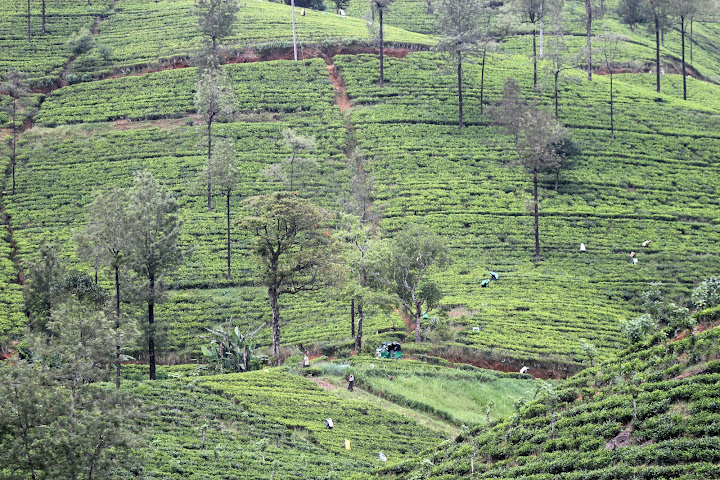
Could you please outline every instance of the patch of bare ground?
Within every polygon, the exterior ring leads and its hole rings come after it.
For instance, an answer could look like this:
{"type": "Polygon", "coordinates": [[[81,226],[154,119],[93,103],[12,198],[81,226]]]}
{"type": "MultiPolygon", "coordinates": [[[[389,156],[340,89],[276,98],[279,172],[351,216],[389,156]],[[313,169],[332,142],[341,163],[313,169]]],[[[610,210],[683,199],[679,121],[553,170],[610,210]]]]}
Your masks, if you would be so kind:
{"type": "Polygon", "coordinates": [[[616,449],[616,448],[628,446],[634,444],[633,439],[631,431],[628,428],[620,433],[606,444],[605,449],[611,451],[616,449]]]}
{"type": "Polygon", "coordinates": [[[179,126],[188,125],[188,121],[195,121],[198,117],[197,115],[189,115],[180,118],[166,119],[145,120],[139,121],[134,121],[126,119],[121,119],[111,122],[116,130],[124,130],[141,129],[151,127],[166,129],[179,126]]]}
{"type": "MultiPolygon", "coordinates": [[[[718,327],[717,323],[713,322],[703,323],[699,324],[693,328],[693,336],[703,332],[718,327]]],[[[675,342],[683,339],[687,337],[689,333],[689,330],[684,330],[669,341],[671,342],[675,342]]]]}
{"type": "MultiPolygon", "coordinates": [[[[634,67],[627,66],[614,68],[612,74],[636,74],[655,73],[655,68],[654,64],[634,67]]],[[[682,74],[682,65],[679,63],[666,63],[661,68],[661,73],[676,74],[682,74]]],[[[701,79],[702,77],[690,66],[686,64],[686,74],[691,77],[701,79]]],[[[609,75],[609,70],[603,66],[597,70],[593,70],[593,74],[602,75],[609,75]]]]}
{"type": "Polygon", "coordinates": [[[702,368],[698,369],[694,369],[683,373],[673,378],[672,380],[680,380],[707,372],[707,368],[702,368]]]}
{"type": "Polygon", "coordinates": [[[311,377],[307,378],[312,381],[322,388],[326,390],[333,390],[338,388],[339,387],[325,380],[317,378],[311,377]]]}
{"type": "MultiPolygon", "coordinates": [[[[280,60],[294,60],[294,53],[292,48],[277,49],[260,51],[253,49],[230,52],[224,52],[221,56],[221,64],[251,63],[280,60]]],[[[182,56],[165,61],[161,64],[155,63],[143,66],[141,65],[118,68],[96,79],[111,79],[129,76],[140,76],[161,71],[187,68],[192,66],[190,56],[182,56]]],[[[317,58],[322,58],[327,61],[336,55],[379,54],[379,48],[367,46],[337,46],[321,48],[315,47],[302,49],[297,60],[299,61],[317,58]]],[[[418,48],[389,47],[384,50],[385,57],[404,58],[410,53],[419,50],[418,48]]],[[[59,87],[54,86],[41,93],[47,93],[59,87]]]]}
{"type": "Polygon", "coordinates": [[[336,65],[328,63],[327,68],[332,84],[333,84],[336,98],[336,103],[343,115],[352,107],[352,103],[346,93],[346,85],[336,65]]]}

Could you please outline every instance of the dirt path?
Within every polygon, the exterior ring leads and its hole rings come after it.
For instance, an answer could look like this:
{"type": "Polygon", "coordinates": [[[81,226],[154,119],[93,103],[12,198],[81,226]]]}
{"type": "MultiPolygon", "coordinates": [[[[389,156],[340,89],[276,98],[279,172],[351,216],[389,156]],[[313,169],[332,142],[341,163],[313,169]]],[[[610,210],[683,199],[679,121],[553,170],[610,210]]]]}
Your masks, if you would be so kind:
{"type": "Polygon", "coordinates": [[[333,384],[328,381],[319,378],[313,377],[308,377],[308,379],[315,383],[320,387],[326,390],[334,390],[338,388],[338,386],[333,384]]]}
{"type": "MultiPolygon", "coordinates": [[[[225,65],[230,64],[253,63],[281,60],[293,61],[294,57],[292,48],[279,49],[259,52],[253,49],[225,52],[221,54],[221,64],[225,65]]],[[[169,60],[162,65],[137,66],[111,70],[109,74],[94,78],[95,80],[120,78],[130,76],[140,76],[161,71],[188,68],[192,66],[190,57],[183,55],[169,60]]],[[[379,49],[375,47],[363,46],[336,46],[323,48],[315,47],[305,48],[301,50],[298,61],[321,58],[332,63],[332,56],[339,55],[379,54],[379,49]]],[[[427,50],[427,48],[419,47],[390,47],[385,49],[385,56],[397,58],[405,58],[409,53],[427,50]]],[[[42,93],[47,93],[59,87],[55,86],[42,93]]]]}
{"type": "Polygon", "coordinates": [[[332,63],[327,65],[327,69],[335,90],[336,102],[342,115],[345,115],[352,106],[352,103],[347,95],[345,82],[339,72],[337,66],[332,63]]]}

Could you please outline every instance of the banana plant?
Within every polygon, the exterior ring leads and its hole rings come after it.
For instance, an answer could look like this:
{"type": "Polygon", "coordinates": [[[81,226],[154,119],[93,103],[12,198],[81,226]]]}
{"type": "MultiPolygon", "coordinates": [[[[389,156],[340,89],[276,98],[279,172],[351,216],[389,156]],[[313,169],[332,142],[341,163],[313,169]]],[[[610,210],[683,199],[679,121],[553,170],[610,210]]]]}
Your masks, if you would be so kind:
{"type": "Polygon", "coordinates": [[[264,323],[251,332],[249,329],[243,334],[238,326],[231,327],[229,319],[225,326],[219,325],[215,328],[207,328],[206,330],[216,337],[211,341],[210,346],[201,346],[201,350],[204,358],[211,366],[221,373],[232,372],[242,372],[250,370],[251,359],[262,359],[253,353],[255,346],[251,339],[266,325],[264,323]]]}

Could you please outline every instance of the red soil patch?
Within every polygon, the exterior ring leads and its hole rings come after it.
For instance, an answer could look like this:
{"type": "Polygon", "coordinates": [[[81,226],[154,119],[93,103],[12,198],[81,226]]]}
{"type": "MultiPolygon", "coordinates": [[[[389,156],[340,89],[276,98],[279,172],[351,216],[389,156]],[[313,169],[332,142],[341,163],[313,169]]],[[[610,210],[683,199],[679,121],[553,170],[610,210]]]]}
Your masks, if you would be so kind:
{"type": "MultiPolygon", "coordinates": [[[[327,61],[333,56],[338,55],[379,54],[379,48],[367,46],[332,46],[334,47],[320,48],[314,47],[302,49],[298,51],[298,61],[315,58],[322,58],[327,61]]],[[[223,63],[249,63],[262,61],[285,60],[294,60],[294,53],[292,48],[286,48],[263,52],[259,52],[252,50],[225,55],[223,63]]],[[[394,48],[384,48],[384,55],[389,57],[400,58],[404,58],[410,53],[417,50],[406,48],[394,48]]]]}
{"type": "Polygon", "coordinates": [[[673,378],[673,380],[680,380],[693,376],[704,373],[708,370],[704,368],[700,369],[697,369],[686,372],[673,378]]]}
{"type": "Polygon", "coordinates": [[[140,70],[136,70],[128,69],[128,73],[122,70],[115,70],[110,74],[98,79],[98,80],[122,78],[129,76],[142,76],[151,73],[170,70],[187,68],[191,66],[185,61],[176,60],[169,64],[149,66],[140,70]]]}
{"type": "Polygon", "coordinates": [[[336,65],[328,63],[327,68],[332,83],[335,89],[336,101],[341,113],[343,114],[353,105],[346,93],[346,86],[340,74],[336,65]]]}
{"type": "Polygon", "coordinates": [[[189,115],[185,117],[177,119],[160,119],[150,120],[134,121],[123,119],[116,120],[112,122],[116,130],[125,130],[147,128],[150,124],[152,127],[163,128],[167,128],[173,126],[187,125],[187,117],[195,118],[195,115],[189,115]]]}
{"type": "Polygon", "coordinates": [[[129,120],[117,120],[113,122],[114,126],[117,130],[127,130],[132,128],[129,120]]]}
{"type": "MultiPolygon", "coordinates": [[[[612,74],[625,74],[629,73],[631,74],[652,73],[656,72],[654,64],[635,68],[625,67],[619,67],[613,70],[612,74]]],[[[661,66],[661,74],[665,73],[670,74],[682,74],[682,64],[665,64],[661,66]]],[[[691,77],[696,78],[702,78],[693,68],[686,64],[686,74],[691,77]]],[[[593,74],[602,75],[609,75],[609,70],[604,66],[597,70],[593,70],[593,74]]]]}
{"type": "MultiPolygon", "coordinates": [[[[294,60],[294,54],[292,48],[287,48],[260,52],[253,50],[240,51],[222,54],[221,59],[221,64],[250,63],[279,60],[294,60]]],[[[379,48],[366,46],[335,46],[326,48],[306,48],[298,51],[298,61],[316,58],[324,58],[330,65],[333,55],[379,54],[379,48]]],[[[173,59],[170,63],[162,65],[149,65],[144,68],[138,67],[111,71],[110,75],[105,75],[100,79],[110,79],[131,76],[142,76],[149,73],[190,67],[189,58],[184,57],[173,59]]],[[[416,49],[393,47],[384,49],[384,55],[389,57],[404,58],[416,49]]],[[[38,89],[38,93],[49,93],[62,85],[54,85],[49,87],[38,89]]]]}
{"type": "Polygon", "coordinates": [[[463,356],[438,355],[452,363],[461,363],[470,364],[477,367],[492,370],[500,371],[510,373],[518,373],[523,366],[528,366],[528,370],[526,373],[536,378],[545,379],[543,380],[566,378],[576,372],[568,370],[552,370],[544,369],[514,361],[507,361],[501,362],[488,359],[461,357],[463,356]]]}
{"type": "MultiPolygon", "coordinates": [[[[693,334],[696,335],[705,331],[715,328],[717,325],[714,323],[702,323],[693,328],[693,334]]],[[[688,330],[684,330],[670,341],[672,343],[683,339],[687,337],[689,332],[688,330]]]]}

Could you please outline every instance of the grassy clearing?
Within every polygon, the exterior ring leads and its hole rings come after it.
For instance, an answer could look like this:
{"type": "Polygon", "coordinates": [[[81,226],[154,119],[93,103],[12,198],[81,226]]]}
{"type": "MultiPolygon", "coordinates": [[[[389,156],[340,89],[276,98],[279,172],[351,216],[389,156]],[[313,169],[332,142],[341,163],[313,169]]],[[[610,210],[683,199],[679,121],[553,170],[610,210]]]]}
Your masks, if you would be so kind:
{"type": "Polygon", "coordinates": [[[454,368],[450,365],[434,365],[421,361],[404,359],[397,361],[356,357],[351,360],[350,364],[322,363],[313,366],[319,368],[339,385],[346,387],[348,375],[353,374],[359,387],[379,397],[394,403],[451,423],[457,426],[461,424],[473,425],[486,423],[487,408],[491,402],[490,420],[494,421],[509,416],[514,410],[514,403],[529,395],[536,384],[529,377],[513,374],[506,374],[459,365],[454,368]]]}
{"type": "Polygon", "coordinates": [[[490,421],[496,421],[513,413],[513,403],[531,393],[533,386],[532,382],[507,379],[499,379],[485,384],[474,380],[457,379],[438,377],[433,378],[419,377],[409,374],[396,376],[393,380],[378,378],[374,378],[368,382],[374,390],[431,407],[437,411],[445,413],[457,423],[463,423],[469,425],[484,424],[488,404],[493,403],[490,413],[490,421]]]}

